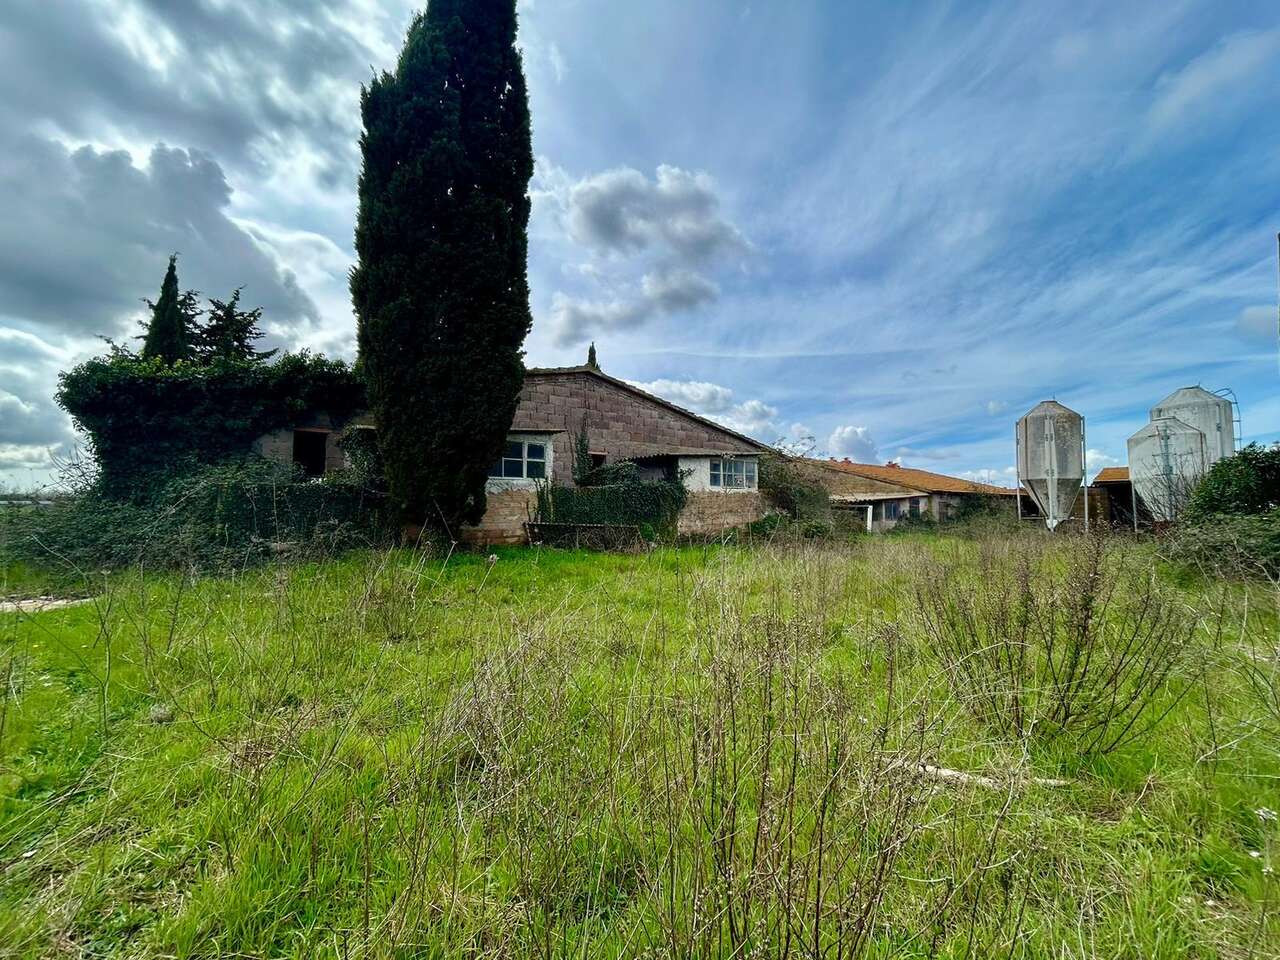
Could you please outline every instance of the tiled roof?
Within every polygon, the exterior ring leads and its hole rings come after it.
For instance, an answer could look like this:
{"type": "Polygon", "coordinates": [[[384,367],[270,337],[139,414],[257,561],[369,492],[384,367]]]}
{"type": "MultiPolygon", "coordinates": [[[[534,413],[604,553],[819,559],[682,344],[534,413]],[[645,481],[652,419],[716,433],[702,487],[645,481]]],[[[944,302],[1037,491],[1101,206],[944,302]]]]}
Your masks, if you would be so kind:
{"type": "Polygon", "coordinates": [[[917,469],[904,467],[895,464],[879,465],[854,463],[846,460],[829,459],[818,463],[843,472],[875,480],[903,485],[929,493],[945,493],[978,494],[1000,496],[1016,496],[1016,489],[975,482],[917,469]]]}
{"type": "Polygon", "coordinates": [[[1127,482],[1130,480],[1128,467],[1115,466],[1103,468],[1096,476],[1092,482],[1096,483],[1119,482],[1127,482]]]}

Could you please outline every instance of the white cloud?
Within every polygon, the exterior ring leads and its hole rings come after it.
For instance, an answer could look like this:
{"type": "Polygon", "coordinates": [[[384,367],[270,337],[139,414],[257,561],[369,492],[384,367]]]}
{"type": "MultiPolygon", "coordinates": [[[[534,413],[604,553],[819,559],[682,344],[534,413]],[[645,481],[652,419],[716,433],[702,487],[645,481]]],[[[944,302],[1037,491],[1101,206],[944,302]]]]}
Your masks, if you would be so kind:
{"type": "Polygon", "coordinates": [[[1270,84],[1270,78],[1259,77],[1259,72],[1268,62],[1280,55],[1280,30],[1239,32],[1223,38],[1209,50],[1189,62],[1178,72],[1164,75],[1157,85],[1157,96],[1148,113],[1148,125],[1153,133],[1159,133],[1193,118],[1233,108],[1232,98],[1246,85],[1257,85],[1260,80],[1270,84]]]}
{"type": "Polygon", "coordinates": [[[718,384],[702,381],[681,381],[663,379],[654,381],[634,383],[639,388],[722,424],[732,429],[771,443],[779,439],[781,432],[777,424],[778,409],[757,399],[737,402],[732,389],[718,384]]]}
{"type": "Polygon", "coordinates": [[[880,459],[878,446],[871,436],[868,428],[864,426],[845,425],[836,427],[828,437],[828,448],[832,456],[848,457],[856,462],[875,463],[880,459]]]}
{"type": "Polygon", "coordinates": [[[642,281],[642,290],[645,298],[657,308],[667,312],[675,312],[694,308],[712,302],[718,298],[720,292],[718,286],[706,278],[690,271],[681,269],[674,269],[644,274],[642,281]]]}
{"type": "Polygon", "coordinates": [[[1249,339],[1261,339],[1276,342],[1280,328],[1280,316],[1275,305],[1257,305],[1244,308],[1237,317],[1235,329],[1238,334],[1249,339]]]}
{"type": "Polygon", "coordinates": [[[988,400],[985,405],[986,412],[990,416],[996,416],[1002,413],[1008,409],[1009,405],[1006,401],[994,400],[988,400]]]}
{"type": "Polygon", "coordinates": [[[562,345],[584,342],[596,333],[621,332],[637,328],[653,316],[691,310],[714,301],[719,293],[718,287],[706,278],[686,270],[674,269],[647,273],[641,279],[638,292],[624,284],[610,284],[604,279],[601,285],[624,291],[605,299],[576,298],[559,291],[553,294],[550,318],[551,331],[555,343],[562,345]]]}
{"type": "Polygon", "coordinates": [[[1105,467],[1121,464],[1120,460],[1104,451],[1100,449],[1092,448],[1086,449],[1086,472],[1090,474],[1105,467]]]}
{"type": "Polygon", "coordinates": [[[652,313],[652,304],[642,300],[629,301],[616,299],[606,300],[590,300],[574,298],[560,292],[553,294],[550,320],[555,342],[564,345],[586,341],[595,333],[625,331],[642,323],[652,313]]]}
{"type": "Polygon", "coordinates": [[[1016,486],[1016,467],[1012,466],[1001,468],[990,468],[962,471],[955,474],[959,478],[995,486],[1012,487],[1016,486]]]}
{"type": "Polygon", "coordinates": [[[747,244],[739,230],[719,213],[719,199],[710,175],[661,164],[653,181],[634,168],[618,168],[594,175],[570,185],[565,201],[564,218],[570,238],[585,247],[602,253],[634,253],[652,248],[687,261],[704,262],[722,254],[745,251],[747,244]]]}
{"type": "Polygon", "coordinates": [[[658,166],[654,180],[631,167],[618,168],[576,180],[545,158],[539,158],[531,191],[535,209],[532,232],[554,243],[557,233],[597,258],[567,270],[596,289],[574,295],[558,289],[552,296],[550,326],[553,343],[562,346],[582,341],[594,333],[636,329],[652,318],[689,311],[717,301],[721,287],[705,273],[714,264],[745,252],[749,246],[740,231],[719,212],[720,202],[710,176],[668,165],[658,166]]]}

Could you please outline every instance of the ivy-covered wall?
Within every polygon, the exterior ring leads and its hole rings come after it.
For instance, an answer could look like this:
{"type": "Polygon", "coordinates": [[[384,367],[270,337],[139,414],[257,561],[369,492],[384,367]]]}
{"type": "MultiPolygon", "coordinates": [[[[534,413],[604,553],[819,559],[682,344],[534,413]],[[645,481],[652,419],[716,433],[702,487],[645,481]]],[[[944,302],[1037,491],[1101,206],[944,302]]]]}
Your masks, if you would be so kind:
{"type": "Polygon", "coordinates": [[[339,422],[364,407],[364,386],[346,363],[306,353],[284,355],[271,364],[220,360],[208,365],[139,358],[121,351],[85,362],[62,375],[57,400],[85,434],[99,470],[99,489],[106,495],[123,499],[144,499],[162,487],[165,479],[182,470],[246,455],[259,436],[323,410],[339,422]]]}

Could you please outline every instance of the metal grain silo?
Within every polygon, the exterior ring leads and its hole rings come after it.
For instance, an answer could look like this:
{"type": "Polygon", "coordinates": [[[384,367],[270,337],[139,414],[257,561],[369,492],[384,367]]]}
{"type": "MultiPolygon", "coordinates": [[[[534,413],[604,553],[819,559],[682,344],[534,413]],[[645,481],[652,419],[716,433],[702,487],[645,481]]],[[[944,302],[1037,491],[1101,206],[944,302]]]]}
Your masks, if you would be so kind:
{"type": "Polygon", "coordinates": [[[1135,498],[1140,498],[1157,521],[1176,520],[1195,486],[1207,469],[1206,436],[1200,429],[1174,417],[1164,417],[1153,420],[1130,437],[1127,442],[1130,477],[1135,498]]]}
{"type": "Polygon", "coordinates": [[[1232,456],[1235,452],[1234,412],[1231,402],[1225,397],[1213,394],[1199,386],[1188,386],[1175,391],[1150,410],[1151,421],[1173,418],[1200,431],[1205,437],[1204,449],[1205,469],[1221,458],[1232,456]]]}
{"type": "Polygon", "coordinates": [[[1085,476],[1084,420],[1080,415],[1054,400],[1041,402],[1019,419],[1016,426],[1017,448],[1017,469],[1019,486],[1027,491],[1040,510],[1049,529],[1053,530],[1069,516],[1085,476]]]}

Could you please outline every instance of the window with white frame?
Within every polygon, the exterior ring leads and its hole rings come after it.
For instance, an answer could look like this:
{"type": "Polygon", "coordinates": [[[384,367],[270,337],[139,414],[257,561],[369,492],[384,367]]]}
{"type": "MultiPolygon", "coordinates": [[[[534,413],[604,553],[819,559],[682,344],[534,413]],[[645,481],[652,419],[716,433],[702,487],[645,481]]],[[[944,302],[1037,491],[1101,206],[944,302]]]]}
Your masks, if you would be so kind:
{"type": "Polygon", "coordinates": [[[509,440],[506,444],[502,457],[490,469],[488,477],[510,479],[545,479],[547,475],[547,444],[541,441],[527,440],[509,440]]]}
{"type": "Polygon", "coordinates": [[[755,459],[741,459],[715,458],[710,461],[710,487],[720,489],[742,489],[753,490],[757,488],[757,465],[755,459]]]}

